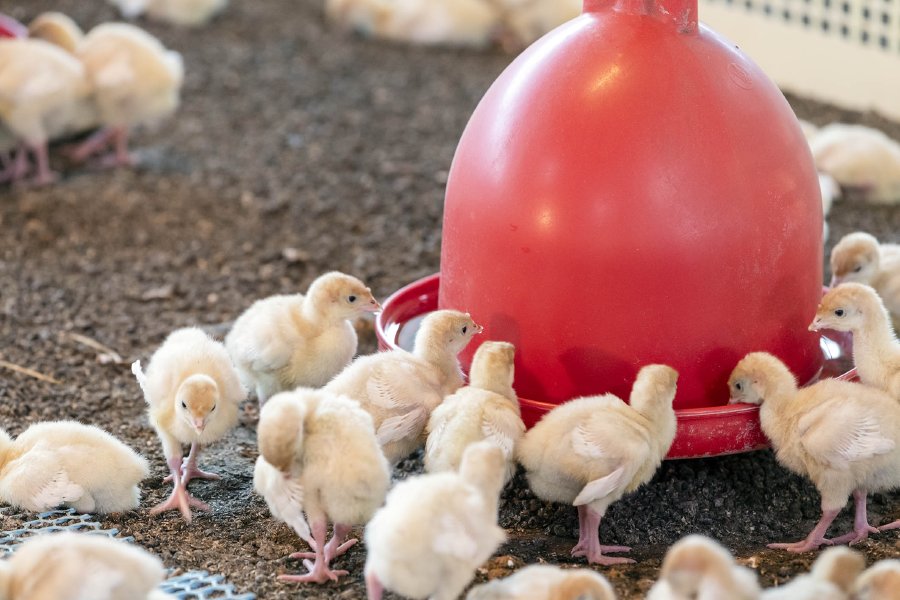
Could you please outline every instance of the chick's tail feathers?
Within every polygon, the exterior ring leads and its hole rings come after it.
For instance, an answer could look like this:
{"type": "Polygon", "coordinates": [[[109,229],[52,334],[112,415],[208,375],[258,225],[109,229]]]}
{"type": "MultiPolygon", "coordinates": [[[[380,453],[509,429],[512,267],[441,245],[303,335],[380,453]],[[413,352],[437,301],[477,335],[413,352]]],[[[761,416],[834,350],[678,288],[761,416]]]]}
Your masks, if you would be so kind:
{"type": "Polygon", "coordinates": [[[573,573],[554,590],[547,600],[574,600],[578,599],[597,600],[615,600],[616,596],[610,584],[596,576],[589,573],[573,573]]]}
{"type": "Polygon", "coordinates": [[[136,360],[131,366],[132,373],[134,374],[144,394],[146,400],[148,403],[150,399],[149,386],[149,381],[142,370],[140,360],[136,360]]]}

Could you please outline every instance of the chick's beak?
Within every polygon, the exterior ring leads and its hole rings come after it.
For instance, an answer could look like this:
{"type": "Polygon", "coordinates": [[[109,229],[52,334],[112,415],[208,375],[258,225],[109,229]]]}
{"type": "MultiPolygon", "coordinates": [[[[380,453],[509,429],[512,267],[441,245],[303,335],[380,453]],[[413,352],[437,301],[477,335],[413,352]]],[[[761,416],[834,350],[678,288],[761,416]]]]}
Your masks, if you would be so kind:
{"type": "Polygon", "coordinates": [[[199,433],[202,433],[205,427],[205,419],[199,418],[194,418],[192,421],[193,428],[199,433]]]}
{"type": "Polygon", "coordinates": [[[484,328],[481,326],[476,324],[475,326],[473,335],[476,335],[482,333],[484,328]]]}
{"type": "Polygon", "coordinates": [[[825,324],[821,317],[817,316],[809,326],[808,329],[810,331],[818,331],[821,329],[825,328],[825,324]]]}
{"type": "Polygon", "coordinates": [[[834,289],[833,288],[843,283],[843,278],[837,276],[833,276],[831,281],[830,288],[834,289]]]}
{"type": "Polygon", "coordinates": [[[372,297],[370,301],[363,309],[363,311],[369,313],[377,313],[382,311],[383,309],[382,305],[373,298],[372,297]]]}

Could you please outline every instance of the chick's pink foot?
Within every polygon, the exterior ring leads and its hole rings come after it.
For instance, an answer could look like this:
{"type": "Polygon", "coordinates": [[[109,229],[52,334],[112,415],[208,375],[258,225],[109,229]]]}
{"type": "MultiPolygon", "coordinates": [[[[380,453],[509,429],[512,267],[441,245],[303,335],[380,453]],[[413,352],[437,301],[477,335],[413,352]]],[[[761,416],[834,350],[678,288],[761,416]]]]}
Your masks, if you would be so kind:
{"type": "Polygon", "coordinates": [[[603,553],[628,552],[632,548],[623,546],[604,546],[599,543],[599,527],[602,517],[595,511],[586,506],[578,506],[580,537],[579,541],[572,551],[572,557],[586,557],[590,564],[610,565],[614,564],[635,563],[633,559],[622,557],[611,557],[603,553]]]}
{"type": "MultiPolygon", "coordinates": [[[[330,563],[336,557],[341,555],[358,542],[358,539],[351,539],[346,542],[340,543],[349,533],[351,529],[348,525],[335,524],[333,536],[324,549],[324,556],[327,563],[330,563]]],[[[317,546],[314,539],[310,538],[308,542],[314,552],[300,552],[291,554],[290,558],[307,559],[316,559],[317,546]]]]}
{"type": "Polygon", "coordinates": [[[204,511],[210,511],[209,505],[191,496],[183,485],[176,485],[169,498],[151,509],[151,514],[155,514],[178,509],[189,524],[192,520],[191,507],[204,511]]]}
{"type": "MultiPolygon", "coordinates": [[[[189,455],[181,464],[182,479],[185,486],[193,479],[201,479],[218,480],[222,478],[218,475],[202,471],[197,466],[197,459],[200,449],[199,444],[192,444],[189,455]]],[[[173,480],[173,475],[170,474],[163,482],[168,482],[173,480]]]]}
{"type": "Polygon", "coordinates": [[[878,533],[879,530],[869,525],[867,521],[867,510],[866,506],[867,498],[867,493],[865,489],[860,489],[853,492],[856,505],[854,531],[840,537],[831,539],[832,544],[848,544],[852,546],[867,538],[869,533],[878,533]]]}
{"type": "Polygon", "coordinates": [[[767,547],[771,549],[778,549],[798,553],[802,553],[817,549],[822,545],[833,545],[833,541],[826,539],[824,536],[828,528],[840,510],[833,510],[831,511],[824,511],[820,521],[806,539],[800,542],[792,543],[781,543],[769,544],[767,547]]]}
{"type": "Polygon", "coordinates": [[[317,560],[315,564],[308,560],[303,560],[304,564],[310,572],[303,575],[282,575],[278,577],[278,580],[300,582],[325,583],[330,580],[337,581],[339,577],[346,576],[349,572],[342,570],[332,570],[321,560],[317,560]]]}

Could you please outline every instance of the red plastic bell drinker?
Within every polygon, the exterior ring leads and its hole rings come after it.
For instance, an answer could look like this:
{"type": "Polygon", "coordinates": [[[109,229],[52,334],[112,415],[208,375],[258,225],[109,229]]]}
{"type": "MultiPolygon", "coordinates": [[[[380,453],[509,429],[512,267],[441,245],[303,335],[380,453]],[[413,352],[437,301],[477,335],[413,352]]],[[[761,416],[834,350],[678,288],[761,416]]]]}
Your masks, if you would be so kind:
{"type": "Polygon", "coordinates": [[[24,38],[28,37],[28,31],[27,27],[15,19],[0,12],[0,38],[24,38]]]}
{"type": "MultiPolygon", "coordinates": [[[[540,39],[511,64],[483,97],[463,134],[449,176],[444,215],[439,306],[467,311],[486,329],[480,339],[507,340],[516,345],[516,390],[522,398],[557,404],[579,396],[611,392],[626,399],[639,368],[650,363],[665,363],[680,371],[676,409],[727,405],[729,374],[741,357],[752,351],[769,351],[786,362],[802,384],[813,378],[822,366],[819,335],[807,330],[822,293],[822,209],[815,167],[794,113],[775,84],[733,42],[697,21],[697,0],[585,1],[584,14],[540,39]]],[[[475,348],[469,347],[462,359],[467,365],[475,348]]]]}

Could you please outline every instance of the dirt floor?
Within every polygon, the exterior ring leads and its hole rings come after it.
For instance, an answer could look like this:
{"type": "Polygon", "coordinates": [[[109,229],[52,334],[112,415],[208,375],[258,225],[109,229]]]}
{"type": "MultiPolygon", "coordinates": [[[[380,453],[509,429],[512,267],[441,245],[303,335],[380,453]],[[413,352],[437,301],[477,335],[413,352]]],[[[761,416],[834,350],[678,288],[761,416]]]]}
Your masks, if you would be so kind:
{"type": "MultiPolygon", "coordinates": [[[[186,58],[184,105],[177,118],[134,137],[145,165],[132,171],[68,170],[59,186],[33,191],[0,190],[0,359],[29,367],[61,381],[56,385],[0,369],[0,426],[17,434],[33,422],[70,418],[103,426],[149,457],[153,466],[140,511],[101,519],[162,557],[168,566],[222,573],[242,591],[252,591],[262,598],[363,598],[364,548],[357,546],[334,564],[351,575],[325,586],[280,583],[274,575],[302,571],[300,563],[283,557],[305,546],[286,526],[276,524],[252,489],[257,409],[248,402],[237,430],[203,456],[202,463],[223,475],[222,482],[192,482],[192,491],[214,508],[187,526],[175,512],[151,518],[147,509],[167,496],[165,463],[128,364],[148,357],[171,330],[188,325],[208,326],[218,333],[255,299],[272,294],[302,291],[318,273],[335,268],[360,276],[382,299],[402,285],[438,270],[444,183],[457,141],[480,96],[512,58],[503,54],[410,49],[350,38],[326,26],[317,1],[235,0],[226,14],[204,30],[188,31],[141,23],[186,58]],[[124,357],[122,364],[99,364],[96,351],[65,336],[76,332],[108,345],[124,357]]],[[[811,484],[779,467],[769,451],[742,456],[666,463],[650,484],[612,507],[601,527],[602,543],[633,545],[637,565],[596,569],[611,579],[622,598],[638,598],[651,586],[667,546],[689,532],[711,534],[755,566],[764,585],[774,585],[808,568],[816,553],[799,557],[765,549],[765,542],[803,539],[819,516],[819,496],[811,484]]],[[[529,491],[520,472],[502,498],[501,521],[511,539],[478,575],[477,582],[510,572],[509,567],[541,561],[584,566],[584,560],[568,557],[578,529],[574,508],[541,503],[529,491]]],[[[830,219],[832,243],[850,230],[865,229],[885,240],[900,241],[900,209],[869,206],[852,197],[836,204],[830,219]]],[[[0,0],[0,10],[26,21],[46,9],[63,10],[87,27],[118,16],[101,0],[0,0]]],[[[900,139],[900,124],[791,98],[798,115],[820,124],[836,121],[869,123],[900,139]]],[[[859,546],[869,561],[900,555],[899,534],[885,532],[859,546]]],[[[876,495],[870,499],[873,525],[900,518],[900,495],[876,495]]],[[[370,324],[362,326],[361,352],[373,352],[376,340],[370,324]]],[[[400,464],[397,477],[422,470],[420,456],[400,464]]],[[[842,532],[851,526],[849,505],[835,525],[842,532]]],[[[63,156],[54,154],[54,166],[65,171],[63,156]]]]}

